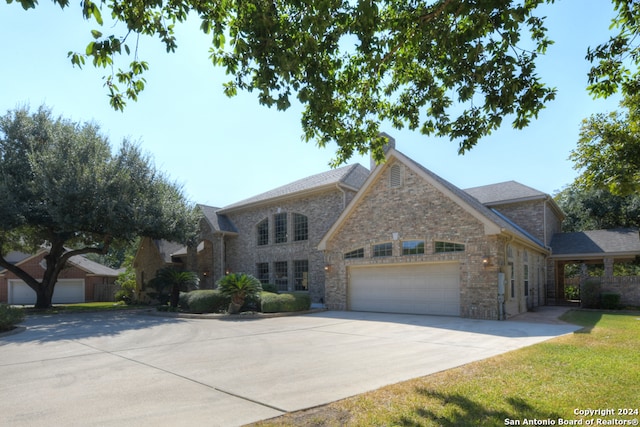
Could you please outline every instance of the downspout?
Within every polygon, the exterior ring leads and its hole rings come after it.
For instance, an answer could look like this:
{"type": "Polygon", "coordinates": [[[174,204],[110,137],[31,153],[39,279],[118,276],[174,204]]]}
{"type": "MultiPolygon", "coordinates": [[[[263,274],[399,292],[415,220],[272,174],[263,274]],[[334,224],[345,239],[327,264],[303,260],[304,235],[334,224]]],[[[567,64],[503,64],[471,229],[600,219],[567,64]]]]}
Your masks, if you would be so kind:
{"type": "MultiPolygon", "coordinates": [[[[498,273],[498,284],[499,288],[498,297],[498,306],[499,320],[506,320],[506,310],[505,306],[506,302],[506,293],[507,284],[506,277],[506,272],[498,273]],[[500,286],[501,280],[503,285],[502,290],[502,294],[500,294],[500,286]]],[[[505,266],[505,270],[508,269],[509,264],[508,255],[508,247],[510,243],[514,240],[514,236],[510,235],[504,244],[504,260],[503,265],[505,266]]]]}

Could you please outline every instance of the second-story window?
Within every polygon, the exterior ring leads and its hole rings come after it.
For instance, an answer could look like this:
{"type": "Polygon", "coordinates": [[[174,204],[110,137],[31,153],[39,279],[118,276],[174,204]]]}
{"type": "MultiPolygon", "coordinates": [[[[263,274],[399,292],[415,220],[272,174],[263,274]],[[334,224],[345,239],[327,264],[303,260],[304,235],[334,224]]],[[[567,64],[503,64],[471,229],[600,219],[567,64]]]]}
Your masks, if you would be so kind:
{"type": "Polygon", "coordinates": [[[259,246],[268,245],[269,236],[269,232],[268,219],[265,218],[265,219],[258,224],[257,229],[257,245],[259,246]]]}
{"type": "Polygon", "coordinates": [[[293,230],[294,236],[293,241],[303,241],[308,240],[308,220],[307,216],[301,214],[297,214],[293,213],[293,230]]]}
{"type": "Polygon", "coordinates": [[[279,213],[274,216],[274,243],[287,243],[287,213],[279,213]]]}

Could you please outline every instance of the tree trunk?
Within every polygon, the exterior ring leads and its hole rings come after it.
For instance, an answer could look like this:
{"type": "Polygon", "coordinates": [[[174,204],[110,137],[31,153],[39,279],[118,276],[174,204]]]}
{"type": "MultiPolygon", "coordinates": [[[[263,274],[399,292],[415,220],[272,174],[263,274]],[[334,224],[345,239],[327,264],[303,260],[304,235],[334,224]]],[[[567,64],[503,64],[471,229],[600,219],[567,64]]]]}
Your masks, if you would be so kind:
{"type": "Polygon", "coordinates": [[[173,308],[177,308],[179,302],[180,286],[177,284],[173,284],[170,299],[170,306],[173,308]]]}
{"type": "Polygon", "coordinates": [[[46,284],[42,282],[35,290],[36,294],[36,298],[35,309],[46,309],[51,308],[52,304],[53,287],[46,284]]]}

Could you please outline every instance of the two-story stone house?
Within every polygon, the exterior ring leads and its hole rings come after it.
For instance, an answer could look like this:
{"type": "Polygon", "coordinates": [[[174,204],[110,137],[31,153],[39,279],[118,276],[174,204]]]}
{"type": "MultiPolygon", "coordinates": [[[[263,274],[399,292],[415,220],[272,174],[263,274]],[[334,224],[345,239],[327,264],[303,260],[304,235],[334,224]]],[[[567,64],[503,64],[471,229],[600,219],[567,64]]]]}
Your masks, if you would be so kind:
{"type": "Polygon", "coordinates": [[[308,291],[314,303],[324,302],[324,257],[316,248],[322,237],[358,191],[369,174],[369,170],[359,164],[339,168],[305,178],[222,208],[198,205],[204,217],[201,223],[201,241],[197,248],[190,250],[161,241],[143,240],[134,261],[138,282],[142,289],[147,281],[155,276],[156,271],[166,265],[181,265],[200,274],[200,288],[213,288],[216,281],[228,272],[244,272],[252,274],[265,283],[275,284],[280,291],[308,291]]]}
{"type": "MultiPolygon", "coordinates": [[[[212,288],[216,280],[229,272],[248,272],[283,291],[308,291],[314,303],[323,303],[330,309],[449,315],[486,319],[505,319],[544,304],[562,292],[557,266],[569,259],[583,259],[586,253],[579,246],[569,244],[576,238],[563,239],[560,230],[564,214],[549,195],[513,181],[462,190],[396,150],[394,140],[390,139],[386,162],[368,170],[360,165],[352,165],[311,176],[223,208],[202,206],[201,243],[190,250],[144,239],[135,261],[139,284],[151,278],[160,266],[172,263],[199,272],[203,288],[212,288]],[[561,259],[553,251],[553,241],[563,242],[561,259]]],[[[640,254],[640,239],[636,238],[591,256],[627,258],[640,254]]],[[[621,234],[601,231],[608,241],[621,234]]]]}

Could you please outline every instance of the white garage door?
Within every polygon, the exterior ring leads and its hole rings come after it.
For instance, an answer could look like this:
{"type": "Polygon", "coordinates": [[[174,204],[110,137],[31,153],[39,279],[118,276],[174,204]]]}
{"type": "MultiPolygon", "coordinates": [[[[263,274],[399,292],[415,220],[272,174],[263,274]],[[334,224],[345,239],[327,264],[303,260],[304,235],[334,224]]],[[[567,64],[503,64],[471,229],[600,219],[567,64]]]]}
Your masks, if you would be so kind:
{"type": "MultiPolygon", "coordinates": [[[[56,304],[84,302],[84,280],[80,279],[60,279],[55,286],[52,303],[56,304]]],[[[31,305],[36,303],[36,294],[31,288],[22,281],[18,280],[11,280],[9,283],[9,291],[8,298],[10,304],[23,305],[31,305]]]]}
{"type": "Polygon", "coordinates": [[[398,313],[445,315],[460,316],[460,272],[458,263],[437,263],[439,264],[401,265],[365,267],[350,267],[349,272],[349,309],[356,311],[368,311],[398,313]]]}

